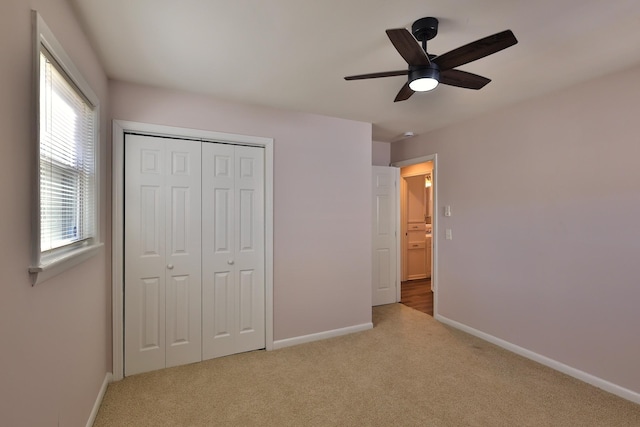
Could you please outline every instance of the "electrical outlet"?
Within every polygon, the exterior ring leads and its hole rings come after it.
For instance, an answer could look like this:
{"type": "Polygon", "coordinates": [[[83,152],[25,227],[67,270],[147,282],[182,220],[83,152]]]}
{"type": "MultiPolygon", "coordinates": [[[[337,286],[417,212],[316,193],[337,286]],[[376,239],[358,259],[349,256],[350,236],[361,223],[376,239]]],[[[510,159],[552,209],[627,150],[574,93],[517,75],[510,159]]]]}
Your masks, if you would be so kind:
{"type": "Polygon", "coordinates": [[[448,228],[445,231],[445,239],[448,240],[452,240],[452,229],[448,228]]]}

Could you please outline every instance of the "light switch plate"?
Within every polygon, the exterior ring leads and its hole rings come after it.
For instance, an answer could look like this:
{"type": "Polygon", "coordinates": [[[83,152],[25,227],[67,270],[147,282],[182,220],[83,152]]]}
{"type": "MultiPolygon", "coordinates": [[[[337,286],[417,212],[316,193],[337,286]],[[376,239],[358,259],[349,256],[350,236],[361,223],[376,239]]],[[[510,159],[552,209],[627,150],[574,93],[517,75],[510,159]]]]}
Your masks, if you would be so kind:
{"type": "Polygon", "coordinates": [[[446,205],[444,208],[444,216],[449,217],[451,216],[451,207],[450,205],[446,205]]]}

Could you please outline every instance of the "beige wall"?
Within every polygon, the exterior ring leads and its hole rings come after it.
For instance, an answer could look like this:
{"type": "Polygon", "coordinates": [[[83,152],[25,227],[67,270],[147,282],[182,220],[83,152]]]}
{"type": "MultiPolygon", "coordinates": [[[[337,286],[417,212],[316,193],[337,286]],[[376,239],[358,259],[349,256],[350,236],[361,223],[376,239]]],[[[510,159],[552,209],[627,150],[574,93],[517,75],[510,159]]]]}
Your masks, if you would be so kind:
{"type": "Polygon", "coordinates": [[[640,99],[640,67],[590,82],[461,124],[392,145],[392,162],[438,153],[438,194],[440,206],[451,205],[452,217],[445,217],[439,212],[439,313],[446,317],[636,392],[640,394],[640,342],[638,338],[640,287],[638,264],[640,249],[640,148],[638,110],[640,99]],[[453,230],[453,241],[444,240],[445,227],[453,230]]]}
{"type": "Polygon", "coordinates": [[[118,82],[110,82],[110,97],[114,119],[274,138],[274,339],[279,340],[369,323],[371,319],[371,215],[370,211],[371,151],[371,124],[313,115],[220,102],[209,97],[118,82]]]}
{"type": "Polygon", "coordinates": [[[111,370],[110,291],[110,252],[108,230],[110,202],[108,176],[110,144],[107,138],[107,80],[96,57],[84,36],[67,2],[62,0],[2,0],[0,7],[0,38],[2,57],[0,64],[0,126],[2,133],[0,160],[0,185],[3,202],[0,225],[0,334],[2,341],[0,353],[0,426],[76,426],[85,425],[107,371],[111,370]],[[27,270],[30,263],[31,184],[35,163],[32,137],[31,20],[31,8],[38,10],[101,101],[102,181],[106,186],[102,188],[101,229],[106,246],[99,255],[68,271],[35,287],[31,286],[27,270]]]}
{"type": "Polygon", "coordinates": [[[389,166],[390,162],[390,143],[386,142],[372,141],[372,165],[377,166],[389,166]]]}

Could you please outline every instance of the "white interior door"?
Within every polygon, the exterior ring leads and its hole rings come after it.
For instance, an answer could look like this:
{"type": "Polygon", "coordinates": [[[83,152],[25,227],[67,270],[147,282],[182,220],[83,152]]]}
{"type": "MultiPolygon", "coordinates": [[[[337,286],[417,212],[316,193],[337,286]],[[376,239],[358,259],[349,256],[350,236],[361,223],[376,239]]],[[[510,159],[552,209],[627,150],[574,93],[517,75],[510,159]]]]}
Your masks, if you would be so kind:
{"type": "Polygon", "coordinates": [[[203,170],[203,192],[202,196],[203,222],[203,359],[218,357],[265,347],[264,214],[264,152],[263,148],[204,143],[202,147],[203,164],[207,165],[203,170]]]}
{"type": "Polygon", "coordinates": [[[372,306],[397,302],[397,288],[398,284],[397,275],[397,253],[396,249],[397,235],[397,188],[399,172],[398,168],[378,166],[373,166],[373,202],[372,206],[373,212],[373,239],[372,306]]]}
{"type": "Polygon", "coordinates": [[[132,135],[127,135],[125,141],[125,252],[124,257],[125,375],[133,374],[201,360],[201,167],[200,142],[132,135]]]}

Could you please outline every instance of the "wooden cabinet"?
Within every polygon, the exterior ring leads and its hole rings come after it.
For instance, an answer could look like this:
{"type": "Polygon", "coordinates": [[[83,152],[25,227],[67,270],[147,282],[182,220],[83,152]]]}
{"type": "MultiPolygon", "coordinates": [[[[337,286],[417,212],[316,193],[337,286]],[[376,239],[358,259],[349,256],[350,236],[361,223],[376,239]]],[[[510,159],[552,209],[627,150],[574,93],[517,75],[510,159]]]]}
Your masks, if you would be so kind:
{"type": "Polygon", "coordinates": [[[423,247],[414,249],[410,247],[407,251],[408,264],[407,265],[408,269],[407,274],[407,280],[423,279],[427,277],[426,265],[425,258],[426,252],[423,241],[423,247]]]}
{"type": "Polygon", "coordinates": [[[412,231],[418,231],[422,233],[424,231],[425,227],[423,223],[409,223],[407,227],[407,231],[411,232],[412,231]]]}

